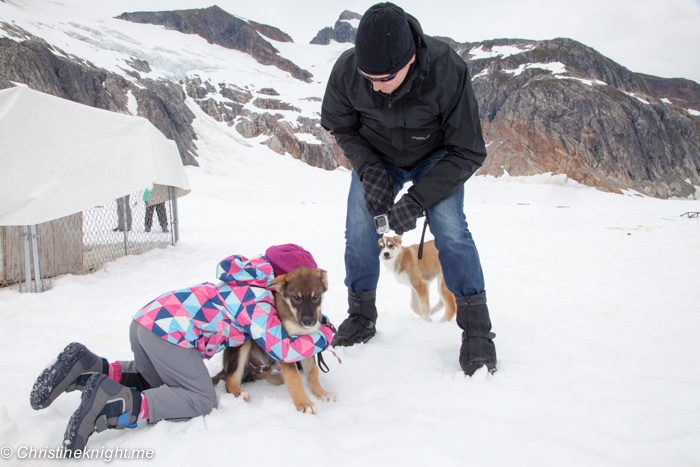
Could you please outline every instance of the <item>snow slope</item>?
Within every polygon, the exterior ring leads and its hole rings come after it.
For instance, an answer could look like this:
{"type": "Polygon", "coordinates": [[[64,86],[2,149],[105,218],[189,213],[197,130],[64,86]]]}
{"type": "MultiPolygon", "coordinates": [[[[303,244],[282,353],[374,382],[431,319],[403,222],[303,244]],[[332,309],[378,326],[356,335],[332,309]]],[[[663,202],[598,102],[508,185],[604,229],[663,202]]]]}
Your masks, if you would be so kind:
{"type": "MultiPolygon", "coordinates": [[[[382,274],[378,290],[378,335],[365,345],[336,350],[343,364],[326,352],[330,373],[322,376],[322,384],[337,395],[337,403],[317,403],[318,415],[297,414],[286,389],[261,382],[247,384],[251,402],[235,399],[218,386],[219,407],[208,416],[182,423],[140,424],[137,429],[94,434],[88,445],[96,449],[154,449],[157,465],[180,466],[217,462],[244,465],[276,462],[291,467],[325,462],[334,465],[655,466],[700,465],[700,286],[700,220],[678,217],[686,211],[700,211],[700,201],[666,200],[602,193],[559,177],[503,178],[476,177],[466,184],[465,212],[482,258],[499,360],[499,372],[464,378],[457,362],[461,334],[455,323],[425,323],[409,310],[409,291],[389,274],[382,274]]],[[[6,350],[0,354],[0,447],[14,450],[6,465],[23,464],[16,454],[21,447],[54,448],[60,446],[67,421],[79,403],[78,393],[63,395],[48,409],[35,413],[28,404],[34,378],[68,342],[79,341],[112,361],[131,358],[127,333],[131,318],[139,308],[163,292],[213,280],[216,263],[232,253],[254,256],[273,244],[296,242],[310,250],[330,278],[323,311],[338,325],[347,312],[343,257],[345,202],[350,177],[347,171],[326,172],[279,155],[206,117],[191,100],[201,168],[187,167],[193,192],[180,201],[181,241],[177,246],[116,260],[90,275],[61,277],[42,295],[0,290],[0,317],[6,350]]],[[[269,66],[267,75],[238,52],[217,48],[190,36],[184,44],[175,32],[133,24],[98,18],[114,44],[137,40],[149,59],[169,56],[159,47],[170,40],[184,62],[212,51],[202,65],[219,73],[240,57],[243,66],[229,71],[244,74],[258,89],[273,84],[278,91],[309,98],[312,88],[269,66]],[[211,63],[221,56],[219,72],[211,63]]],[[[80,47],[61,28],[68,24],[35,17],[50,4],[36,0],[22,2],[28,10],[23,20],[9,1],[0,5],[0,15],[11,11],[22,25],[47,35],[53,30],[65,47],[80,47]]],[[[332,58],[311,59],[311,53],[291,46],[282,54],[298,53],[299,66],[330,66],[332,58]]],[[[79,40],[100,66],[115,64],[123,55],[104,55],[93,42],[79,40]]],[[[88,26],[94,20],[74,18],[73,32],[88,26]]],[[[69,461],[33,460],[30,465],[68,465],[69,461]]],[[[418,230],[405,235],[406,245],[419,241],[418,230]]],[[[219,355],[207,364],[212,374],[220,369],[219,355]]],[[[153,73],[174,73],[178,69],[163,65],[153,73]]],[[[80,465],[103,465],[105,461],[92,459],[80,465]]],[[[341,51],[329,49],[327,58],[341,51]]]]}

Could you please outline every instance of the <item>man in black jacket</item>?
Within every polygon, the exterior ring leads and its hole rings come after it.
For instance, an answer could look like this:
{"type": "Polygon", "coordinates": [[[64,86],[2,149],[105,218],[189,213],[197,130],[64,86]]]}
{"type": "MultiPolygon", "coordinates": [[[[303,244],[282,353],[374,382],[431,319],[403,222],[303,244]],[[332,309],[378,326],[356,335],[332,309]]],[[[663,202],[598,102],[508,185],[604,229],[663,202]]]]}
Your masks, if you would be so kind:
{"type": "Polygon", "coordinates": [[[416,227],[417,218],[427,214],[447,286],[457,297],[457,323],[463,330],[459,364],[468,376],[484,365],[493,373],[496,369],[496,356],[478,252],[468,229],[463,209],[464,183],[482,164],[486,156],[477,103],[473,93],[466,62],[445,43],[424,35],[418,21],[393,3],[380,3],[370,8],[363,17],[357,31],[355,47],[342,54],[333,68],[322,105],[322,125],[332,132],[353,167],[346,223],[346,283],[349,293],[349,317],[341,324],[333,341],[334,346],[347,346],[367,341],[374,336],[377,317],[375,300],[379,271],[379,249],[373,219],[376,214],[388,213],[390,227],[399,235],[416,227]],[[394,198],[408,180],[414,184],[395,205],[394,198]]]}

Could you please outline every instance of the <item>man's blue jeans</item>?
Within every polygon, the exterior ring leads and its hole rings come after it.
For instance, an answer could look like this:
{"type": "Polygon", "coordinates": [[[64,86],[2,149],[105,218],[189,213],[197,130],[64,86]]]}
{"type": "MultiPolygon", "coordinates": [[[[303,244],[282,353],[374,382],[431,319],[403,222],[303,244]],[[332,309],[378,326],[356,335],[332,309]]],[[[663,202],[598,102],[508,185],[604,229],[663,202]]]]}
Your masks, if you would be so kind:
{"type": "MultiPolygon", "coordinates": [[[[464,186],[426,211],[430,229],[434,237],[447,288],[459,297],[478,294],[484,291],[484,283],[483,274],[478,253],[464,215],[464,186]]],[[[346,275],[345,284],[352,293],[373,290],[377,287],[380,265],[378,239],[383,236],[376,233],[373,220],[374,214],[368,211],[364,199],[364,186],[354,170],[349,191],[346,224],[346,246],[345,255],[346,275]]],[[[446,155],[446,151],[440,151],[422,162],[411,171],[385,165],[387,172],[393,181],[396,195],[407,181],[417,184],[435,164],[446,155]]],[[[421,225],[420,218],[417,226],[421,225]]]]}

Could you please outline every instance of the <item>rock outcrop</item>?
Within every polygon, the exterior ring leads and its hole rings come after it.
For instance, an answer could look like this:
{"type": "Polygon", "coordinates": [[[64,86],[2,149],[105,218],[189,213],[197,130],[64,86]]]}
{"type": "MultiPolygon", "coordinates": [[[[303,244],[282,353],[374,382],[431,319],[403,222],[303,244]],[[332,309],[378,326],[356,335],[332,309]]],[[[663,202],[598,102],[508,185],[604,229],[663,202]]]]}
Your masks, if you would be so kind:
{"type": "Polygon", "coordinates": [[[254,113],[249,118],[241,118],[234,128],[246,138],[253,138],[262,135],[270,137],[261,143],[278,153],[283,155],[288,153],[293,157],[314,167],[332,170],[340,166],[351,168],[350,162],[342,156],[338,157],[342,152],[331,135],[321,127],[317,119],[298,117],[295,125],[283,119],[283,115],[266,113],[262,114],[254,113]]]}
{"type": "MultiPolygon", "coordinates": [[[[216,120],[232,126],[245,138],[256,138],[262,135],[268,137],[260,143],[283,155],[288,153],[293,157],[314,167],[331,170],[341,167],[352,168],[329,132],[321,127],[320,120],[301,116],[301,110],[281,99],[254,97],[253,92],[235,85],[220,83],[216,86],[198,76],[186,80],[185,86],[188,95],[210,116],[216,120]],[[254,109],[245,106],[250,103],[254,109]],[[280,111],[287,112],[284,116],[280,111]]],[[[269,96],[280,96],[273,88],[261,88],[254,93],[269,96]]],[[[315,97],[307,100],[321,100],[315,97]]]]}
{"type": "Polygon", "coordinates": [[[341,43],[354,43],[357,30],[349,21],[362,19],[362,15],[346,10],[340,15],[333,28],[329,27],[322,29],[310,43],[312,44],[325,45],[329,44],[332,40],[341,43]]]}
{"type": "Polygon", "coordinates": [[[195,34],[207,40],[208,42],[249,54],[263,65],[271,65],[288,72],[294,77],[305,82],[310,82],[313,75],[309,72],[300,68],[292,62],[280,56],[278,51],[271,44],[261,37],[261,34],[279,41],[291,42],[291,38],[276,28],[244,20],[229,13],[217,6],[204,9],[151,12],[134,12],[121,14],[116,18],[133,22],[158,25],[187,34],[195,34]]]}
{"type": "Polygon", "coordinates": [[[261,109],[272,110],[287,110],[301,113],[300,109],[290,104],[284,102],[279,99],[256,98],[252,104],[256,107],[261,109]]]}
{"type": "Polygon", "coordinates": [[[273,88],[262,88],[256,92],[260,93],[258,94],[263,94],[271,96],[279,96],[280,94],[273,88]]]}
{"type": "Polygon", "coordinates": [[[290,36],[279,29],[269,25],[262,24],[252,21],[247,22],[257,31],[261,34],[273,40],[280,42],[288,42],[293,43],[294,41],[290,36]]]}
{"type": "Polygon", "coordinates": [[[636,75],[642,77],[654,92],[660,97],[670,100],[673,104],[686,109],[691,109],[700,112],[700,84],[690,80],[678,78],[667,79],[639,73],[636,75]]]}
{"type": "Polygon", "coordinates": [[[199,106],[202,110],[217,121],[227,123],[233,126],[233,121],[239,116],[249,116],[251,111],[243,107],[253,99],[253,95],[245,89],[234,85],[229,85],[225,83],[218,83],[219,89],[218,90],[208,81],[202,82],[200,76],[196,75],[191,78],[187,78],[185,82],[185,87],[187,95],[193,99],[199,106]],[[221,98],[216,100],[212,97],[219,94],[221,98]]]}
{"type": "Polygon", "coordinates": [[[532,175],[542,173],[564,174],[581,183],[611,192],[632,189],[650,196],[665,198],[669,196],[687,197],[695,193],[694,186],[700,186],[700,120],[678,106],[664,102],[643,77],[630,71],[583,44],[567,39],[557,39],[548,41],[497,40],[474,44],[452,44],[469,63],[473,86],[478,99],[485,138],[489,144],[487,160],[478,173],[498,176],[506,172],[512,175],[532,175]]]}
{"type": "Polygon", "coordinates": [[[197,154],[194,142],[197,138],[191,125],[194,116],[184,103],[185,95],[180,85],[163,80],[141,79],[137,70],[147,70],[148,64],[133,58],[131,63],[135,68],[132,72],[139,77],[136,82],[130,81],[124,77],[96,67],[90,63],[75,57],[68,58],[64,52],[54,48],[44,41],[23,31],[15,31],[14,35],[19,41],[8,38],[0,38],[0,89],[14,86],[12,82],[24,83],[33,89],[101,109],[129,114],[128,101],[130,92],[136,100],[139,115],[149,119],[166,137],[176,141],[184,165],[198,165],[195,158],[197,154]]]}

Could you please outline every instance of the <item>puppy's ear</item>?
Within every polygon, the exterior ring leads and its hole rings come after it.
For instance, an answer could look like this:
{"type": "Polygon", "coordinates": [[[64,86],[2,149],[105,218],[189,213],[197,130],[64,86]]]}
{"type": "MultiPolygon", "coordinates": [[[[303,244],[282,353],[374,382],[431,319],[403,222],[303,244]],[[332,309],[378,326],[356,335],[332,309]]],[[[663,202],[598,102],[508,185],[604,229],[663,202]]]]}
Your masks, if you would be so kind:
{"type": "Polygon", "coordinates": [[[328,290],[327,272],[326,271],[321,269],[317,269],[317,270],[320,274],[321,281],[324,287],[324,292],[328,290]]]}
{"type": "Polygon", "coordinates": [[[394,237],[394,243],[398,245],[401,245],[402,243],[402,235],[399,235],[394,237]]]}
{"type": "Polygon", "coordinates": [[[283,293],[287,283],[286,280],[286,273],[285,275],[281,275],[274,278],[272,282],[268,285],[267,289],[275,290],[276,291],[280,293],[283,293]]]}

